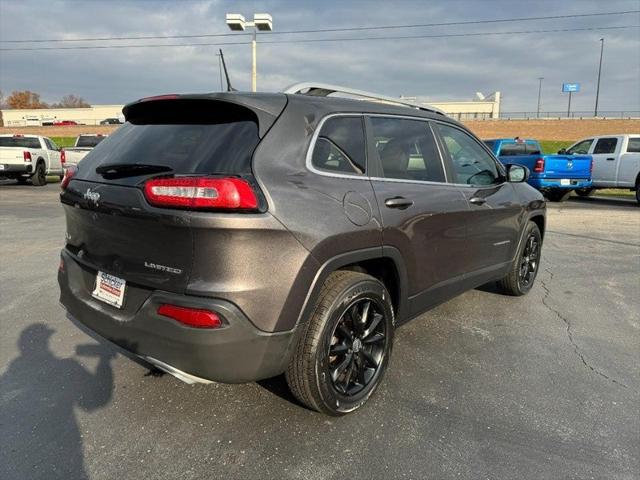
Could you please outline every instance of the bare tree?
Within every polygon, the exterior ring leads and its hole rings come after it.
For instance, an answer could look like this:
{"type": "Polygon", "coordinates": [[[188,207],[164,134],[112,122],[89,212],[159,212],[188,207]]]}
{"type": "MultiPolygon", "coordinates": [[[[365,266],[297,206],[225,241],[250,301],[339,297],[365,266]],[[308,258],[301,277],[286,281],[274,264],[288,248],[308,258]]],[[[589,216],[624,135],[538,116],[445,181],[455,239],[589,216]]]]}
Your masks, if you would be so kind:
{"type": "Polygon", "coordinates": [[[64,96],[59,103],[56,103],[50,106],[53,108],[86,108],[91,106],[82,98],[71,94],[64,96]]]}

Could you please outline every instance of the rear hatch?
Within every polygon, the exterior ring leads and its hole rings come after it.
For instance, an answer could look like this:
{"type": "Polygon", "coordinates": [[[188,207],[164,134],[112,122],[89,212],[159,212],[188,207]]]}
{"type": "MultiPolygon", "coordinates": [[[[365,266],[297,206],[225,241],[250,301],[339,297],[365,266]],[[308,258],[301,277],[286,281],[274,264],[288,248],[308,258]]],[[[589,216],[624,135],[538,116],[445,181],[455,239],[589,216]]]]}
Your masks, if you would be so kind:
{"type": "Polygon", "coordinates": [[[588,155],[544,155],[545,167],[543,177],[548,178],[573,179],[585,179],[591,177],[591,171],[592,157],[588,155]]]}
{"type": "Polygon", "coordinates": [[[127,123],[97,145],[83,160],[61,196],[67,223],[67,251],[90,272],[101,271],[124,279],[128,284],[180,293],[184,292],[192,269],[193,251],[193,233],[190,225],[195,216],[212,215],[210,211],[193,211],[188,209],[152,206],[145,194],[145,181],[167,179],[237,177],[252,182],[251,159],[266,123],[273,122],[286,103],[286,98],[271,112],[220,98],[181,97],[142,101],[125,107],[127,123]]]}

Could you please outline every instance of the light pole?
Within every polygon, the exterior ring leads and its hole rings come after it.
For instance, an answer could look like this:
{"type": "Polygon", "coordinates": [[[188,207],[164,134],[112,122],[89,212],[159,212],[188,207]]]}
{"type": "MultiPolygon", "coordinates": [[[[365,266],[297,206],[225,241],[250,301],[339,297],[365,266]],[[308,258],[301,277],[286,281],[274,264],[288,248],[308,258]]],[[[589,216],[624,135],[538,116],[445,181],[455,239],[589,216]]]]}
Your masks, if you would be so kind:
{"type": "Polygon", "coordinates": [[[541,100],[542,82],[544,78],[545,77],[538,77],[539,83],[538,99],[537,104],[537,118],[539,118],[540,114],[541,100]]]}
{"type": "Polygon", "coordinates": [[[247,22],[242,14],[226,14],[226,23],[231,31],[243,31],[248,27],[253,28],[252,49],[252,90],[254,93],[257,89],[257,44],[256,37],[257,31],[270,31],[273,29],[272,18],[270,14],[264,13],[254,14],[253,22],[247,22]]]}
{"type": "Polygon", "coordinates": [[[598,106],[599,96],[600,84],[602,64],[603,54],[604,42],[604,38],[600,39],[601,44],[601,48],[599,64],[597,83],[597,87],[595,103],[595,107],[594,116],[597,117],[598,113],[598,106]]]}

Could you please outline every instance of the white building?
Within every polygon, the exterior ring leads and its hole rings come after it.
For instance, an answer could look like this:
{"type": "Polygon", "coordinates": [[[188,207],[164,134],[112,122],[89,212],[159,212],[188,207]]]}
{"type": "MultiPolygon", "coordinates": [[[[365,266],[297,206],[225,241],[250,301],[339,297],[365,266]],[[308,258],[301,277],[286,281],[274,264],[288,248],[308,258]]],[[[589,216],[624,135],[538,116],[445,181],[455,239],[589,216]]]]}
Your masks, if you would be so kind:
{"type": "Polygon", "coordinates": [[[1,109],[4,127],[38,126],[50,125],[56,122],[65,121],[72,121],[79,124],[90,125],[99,125],[101,121],[110,118],[122,118],[122,111],[123,105],[94,105],[87,108],[60,108],[38,109],[1,109]]]}
{"type": "Polygon", "coordinates": [[[402,99],[409,100],[413,102],[427,104],[440,109],[453,118],[459,120],[499,118],[501,94],[497,91],[485,96],[478,92],[473,101],[454,101],[448,102],[432,101],[428,101],[422,97],[409,97],[401,96],[402,99]]]}

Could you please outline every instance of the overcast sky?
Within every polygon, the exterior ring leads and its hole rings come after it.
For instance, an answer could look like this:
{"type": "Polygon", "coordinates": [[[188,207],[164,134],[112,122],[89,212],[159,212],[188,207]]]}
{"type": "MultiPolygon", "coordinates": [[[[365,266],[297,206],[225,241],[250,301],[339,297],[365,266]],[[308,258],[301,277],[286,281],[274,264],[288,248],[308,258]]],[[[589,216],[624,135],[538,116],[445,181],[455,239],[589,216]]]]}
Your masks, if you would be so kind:
{"type": "MultiPolygon", "coordinates": [[[[477,90],[486,94],[499,90],[503,94],[503,111],[536,111],[538,77],[544,76],[542,110],[566,110],[567,97],[560,93],[562,82],[581,82],[581,92],[573,96],[572,110],[593,110],[601,37],[606,38],[599,110],[640,110],[640,28],[509,35],[303,43],[303,39],[449,34],[640,25],[640,13],[623,15],[474,25],[429,27],[323,34],[259,34],[259,41],[290,40],[286,43],[258,45],[258,90],[277,91],[292,83],[307,80],[344,85],[391,95],[423,96],[431,100],[471,100],[477,90]]],[[[362,1],[270,1],[112,0],[108,1],[52,0],[0,0],[0,48],[181,43],[231,43],[249,41],[249,37],[222,37],[163,40],[25,44],[5,43],[9,40],[157,35],[228,34],[224,13],[235,12],[251,17],[254,12],[272,13],[275,31],[434,23],[631,10],[640,10],[640,0],[486,1],[475,0],[366,2],[362,1]]],[[[0,51],[0,88],[6,96],[10,91],[28,89],[40,93],[45,101],[54,102],[66,94],[77,94],[93,104],[119,104],[152,94],[213,91],[220,88],[216,45],[181,47],[35,51],[0,51]]],[[[235,88],[250,89],[251,50],[248,44],[222,46],[235,88]]]]}

